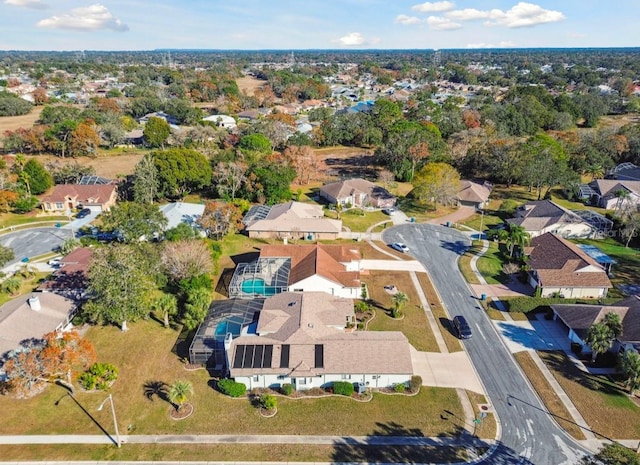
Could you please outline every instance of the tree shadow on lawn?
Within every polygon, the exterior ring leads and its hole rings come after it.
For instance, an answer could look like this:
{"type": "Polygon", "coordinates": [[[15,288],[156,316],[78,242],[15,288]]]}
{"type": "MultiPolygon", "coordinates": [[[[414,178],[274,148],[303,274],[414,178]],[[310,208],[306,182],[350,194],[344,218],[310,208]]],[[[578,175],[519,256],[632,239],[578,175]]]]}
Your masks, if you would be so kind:
{"type": "Polygon", "coordinates": [[[143,388],[144,395],[148,400],[153,401],[155,396],[156,397],[163,401],[170,403],[168,395],[168,386],[165,382],[157,380],[151,380],[144,383],[143,388]]]}
{"type": "Polygon", "coordinates": [[[187,329],[183,326],[181,331],[172,349],[172,353],[176,355],[182,360],[189,360],[189,349],[194,337],[196,333],[196,329],[190,330],[187,329]]]}
{"type": "Polygon", "coordinates": [[[229,298],[229,291],[232,278],[236,268],[225,268],[222,272],[215,287],[215,292],[216,292],[229,298]]]}
{"type": "MultiPolygon", "coordinates": [[[[455,425],[451,432],[441,436],[442,439],[449,438],[453,440],[453,445],[444,445],[437,440],[425,437],[419,429],[411,428],[407,429],[401,425],[393,423],[377,423],[374,431],[365,438],[364,443],[346,438],[342,441],[335,443],[331,461],[338,463],[445,463],[466,461],[470,458],[467,454],[467,447],[472,446],[481,450],[488,450],[492,445],[470,435],[460,425],[455,425]]],[[[505,457],[520,458],[512,450],[508,455],[501,451],[504,458],[490,463],[512,463],[505,457]]],[[[444,411],[439,418],[444,422],[451,420],[451,412],[444,411]]],[[[453,415],[454,421],[459,420],[453,415]]],[[[518,463],[530,464],[530,462],[523,462],[518,463]]]]}
{"type": "Polygon", "coordinates": [[[623,397],[628,397],[626,392],[605,375],[594,375],[580,370],[567,356],[564,352],[558,351],[540,351],[541,356],[546,364],[552,369],[560,373],[567,379],[575,382],[591,390],[601,392],[607,395],[623,397]]]}

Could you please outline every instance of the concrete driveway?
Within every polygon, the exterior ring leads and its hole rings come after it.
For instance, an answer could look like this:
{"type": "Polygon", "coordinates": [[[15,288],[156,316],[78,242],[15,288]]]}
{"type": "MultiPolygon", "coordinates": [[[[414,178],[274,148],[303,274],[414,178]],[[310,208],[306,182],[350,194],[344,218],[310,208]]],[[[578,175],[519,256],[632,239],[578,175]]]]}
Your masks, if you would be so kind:
{"type": "Polygon", "coordinates": [[[534,321],[493,321],[498,332],[502,337],[507,346],[512,353],[528,350],[570,350],[570,342],[567,336],[567,332],[560,321],[547,321],[543,317],[534,321]]]}
{"type": "Polygon", "coordinates": [[[414,373],[422,377],[422,385],[427,386],[468,389],[477,393],[484,394],[484,390],[479,380],[466,352],[462,351],[450,353],[420,352],[411,347],[411,355],[414,373]]]}

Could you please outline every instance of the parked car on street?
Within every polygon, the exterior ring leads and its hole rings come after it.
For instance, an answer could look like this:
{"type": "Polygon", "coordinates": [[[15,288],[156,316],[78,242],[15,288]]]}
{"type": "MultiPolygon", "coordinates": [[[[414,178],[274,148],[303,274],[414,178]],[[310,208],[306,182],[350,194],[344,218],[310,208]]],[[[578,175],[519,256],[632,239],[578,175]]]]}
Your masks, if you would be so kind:
{"type": "Polygon", "coordinates": [[[458,315],[453,318],[453,326],[457,334],[460,339],[467,339],[471,338],[472,334],[471,329],[463,315],[458,315]]]}

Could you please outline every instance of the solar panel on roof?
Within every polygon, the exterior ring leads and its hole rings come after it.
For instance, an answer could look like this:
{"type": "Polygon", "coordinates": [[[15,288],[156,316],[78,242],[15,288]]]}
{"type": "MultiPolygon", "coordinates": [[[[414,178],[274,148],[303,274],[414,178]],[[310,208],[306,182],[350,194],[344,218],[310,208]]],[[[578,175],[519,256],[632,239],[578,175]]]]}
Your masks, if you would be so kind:
{"type": "Polygon", "coordinates": [[[315,368],[323,368],[324,364],[324,358],[323,345],[321,344],[316,344],[315,347],[315,368]]]}
{"type": "Polygon", "coordinates": [[[244,360],[242,366],[242,368],[252,368],[253,366],[254,361],[255,345],[247,345],[245,351],[245,355],[244,360]]]}
{"type": "Polygon", "coordinates": [[[263,363],[264,345],[256,345],[255,348],[254,362],[252,368],[261,368],[263,367],[263,363]]]}
{"type": "Polygon", "coordinates": [[[286,344],[282,346],[280,358],[280,368],[289,368],[290,349],[290,345],[286,344]]]}
{"type": "Polygon", "coordinates": [[[263,364],[263,368],[271,368],[272,366],[273,345],[267,345],[264,347],[263,364]]]}
{"type": "Polygon", "coordinates": [[[236,347],[236,350],[234,358],[233,368],[242,368],[243,362],[244,357],[245,347],[244,345],[240,345],[236,347]]]}

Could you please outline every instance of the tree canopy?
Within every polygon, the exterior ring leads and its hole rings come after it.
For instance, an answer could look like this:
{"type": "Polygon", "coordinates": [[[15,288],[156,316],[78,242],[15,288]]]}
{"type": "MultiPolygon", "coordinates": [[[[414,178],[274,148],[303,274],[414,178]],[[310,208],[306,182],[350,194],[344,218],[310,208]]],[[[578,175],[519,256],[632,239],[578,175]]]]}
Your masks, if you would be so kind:
{"type": "Polygon", "coordinates": [[[171,199],[180,199],[190,192],[207,187],[211,184],[212,176],[212,170],[208,159],[196,150],[181,148],[173,148],[171,149],[155,151],[151,153],[157,171],[159,187],[158,191],[159,195],[171,199]]]}

